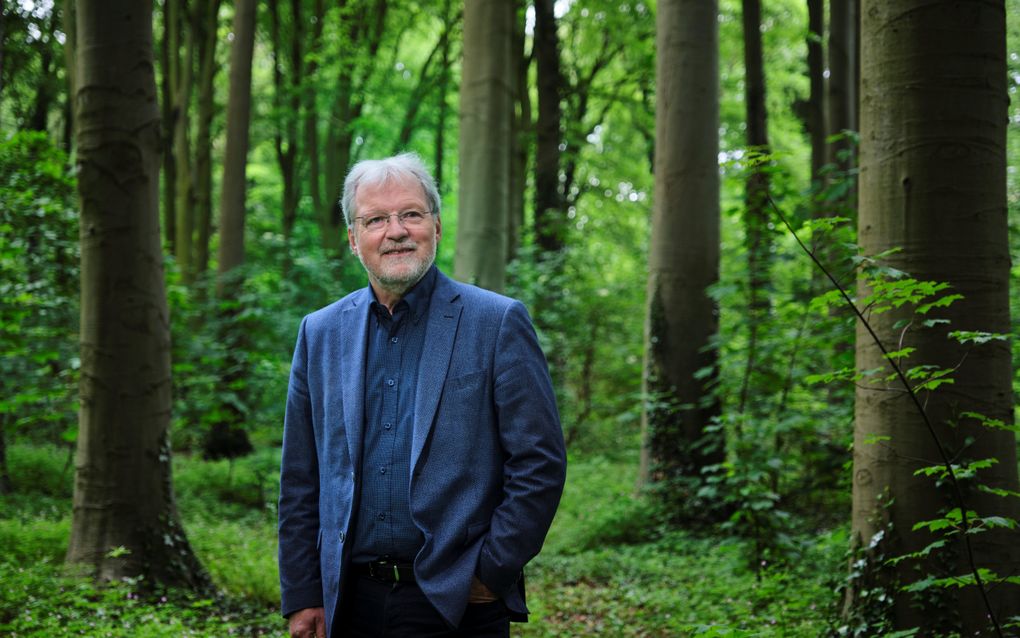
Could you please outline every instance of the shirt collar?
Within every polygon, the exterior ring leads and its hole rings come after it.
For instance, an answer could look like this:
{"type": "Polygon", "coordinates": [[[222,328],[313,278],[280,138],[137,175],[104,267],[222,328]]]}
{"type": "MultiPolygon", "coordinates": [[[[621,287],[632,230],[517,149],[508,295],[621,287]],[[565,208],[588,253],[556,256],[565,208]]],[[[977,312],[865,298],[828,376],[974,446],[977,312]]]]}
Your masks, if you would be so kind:
{"type": "MultiPolygon", "coordinates": [[[[434,263],[426,273],[401,299],[394,308],[394,315],[405,303],[410,313],[410,318],[416,323],[424,315],[428,308],[430,299],[436,283],[438,270],[434,263]]],[[[372,308],[389,316],[389,313],[378,300],[373,289],[369,286],[372,296],[372,308]]]]}

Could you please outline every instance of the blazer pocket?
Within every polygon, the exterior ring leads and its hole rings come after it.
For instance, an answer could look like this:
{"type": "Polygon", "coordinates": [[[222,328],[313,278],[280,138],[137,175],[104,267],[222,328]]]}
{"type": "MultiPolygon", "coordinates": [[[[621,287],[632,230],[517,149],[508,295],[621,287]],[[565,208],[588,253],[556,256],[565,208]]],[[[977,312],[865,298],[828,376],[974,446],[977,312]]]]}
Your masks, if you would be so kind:
{"type": "Polygon", "coordinates": [[[445,386],[446,392],[454,392],[461,391],[465,389],[475,389],[482,385],[486,375],[486,370],[479,370],[477,371],[447,379],[445,386]]]}
{"type": "Polygon", "coordinates": [[[477,541],[486,534],[490,527],[490,522],[486,520],[486,522],[471,524],[466,527],[463,545],[467,546],[477,541]]]}

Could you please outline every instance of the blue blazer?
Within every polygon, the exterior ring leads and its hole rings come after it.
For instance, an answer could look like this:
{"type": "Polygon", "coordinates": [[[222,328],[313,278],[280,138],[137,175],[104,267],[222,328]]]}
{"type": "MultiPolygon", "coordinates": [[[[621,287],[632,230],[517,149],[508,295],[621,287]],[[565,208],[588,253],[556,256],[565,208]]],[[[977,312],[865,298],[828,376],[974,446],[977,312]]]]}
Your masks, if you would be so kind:
{"type": "MultiPolygon", "coordinates": [[[[521,568],[540,550],[560,498],[565,477],[565,447],[547,366],[525,307],[518,301],[438,275],[429,309],[415,397],[409,484],[411,516],[424,535],[424,544],[414,562],[416,580],[427,597],[452,627],[458,625],[466,608],[471,582],[475,575],[503,600],[516,620],[527,616],[521,568]]],[[[365,355],[371,292],[365,287],[305,317],[300,326],[289,382],[282,456],[279,513],[279,563],[283,615],[308,607],[325,607],[328,636],[333,625],[345,571],[349,565],[348,536],[354,529],[356,483],[363,477],[360,466],[363,436],[365,355]]]]}

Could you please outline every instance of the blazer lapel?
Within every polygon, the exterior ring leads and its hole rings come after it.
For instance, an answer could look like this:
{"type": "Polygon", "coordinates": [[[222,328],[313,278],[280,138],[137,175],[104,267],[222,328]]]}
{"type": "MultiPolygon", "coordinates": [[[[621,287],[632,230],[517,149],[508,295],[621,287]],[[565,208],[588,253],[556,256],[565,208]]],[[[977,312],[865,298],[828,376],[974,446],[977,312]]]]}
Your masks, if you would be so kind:
{"type": "Polygon", "coordinates": [[[366,287],[363,294],[353,299],[351,304],[344,310],[337,336],[340,342],[343,410],[343,416],[352,466],[356,473],[360,473],[361,455],[363,438],[365,369],[369,301],[366,287]]]}
{"type": "Polygon", "coordinates": [[[447,277],[439,272],[434,293],[430,302],[425,338],[418,371],[410,464],[412,476],[431,429],[444,383],[448,373],[455,338],[462,310],[458,294],[447,277]]]}

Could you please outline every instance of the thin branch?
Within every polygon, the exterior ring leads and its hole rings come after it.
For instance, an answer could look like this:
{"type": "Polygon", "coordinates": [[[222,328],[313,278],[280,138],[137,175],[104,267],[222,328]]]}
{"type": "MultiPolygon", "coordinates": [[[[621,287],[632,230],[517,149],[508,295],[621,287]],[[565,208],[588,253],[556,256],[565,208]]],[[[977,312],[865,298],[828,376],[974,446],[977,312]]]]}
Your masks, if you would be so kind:
{"type": "Polygon", "coordinates": [[[1004,637],[976,563],[972,546],[969,537],[970,524],[967,512],[967,506],[960,483],[953,468],[948,454],[925,409],[901,368],[892,358],[877,334],[845,290],[816,256],[803,242],[773,199],[770,193],[765,192],[764,197],[801,248],[805,252],[839,292],[845,303],[854,313],[861,322],[907,392],[921,417],[937,449],[945,467],[961,513],[962,537],[969,566],[979,591],[987,613],[995,628],[997,637],[1004,637]]]}

